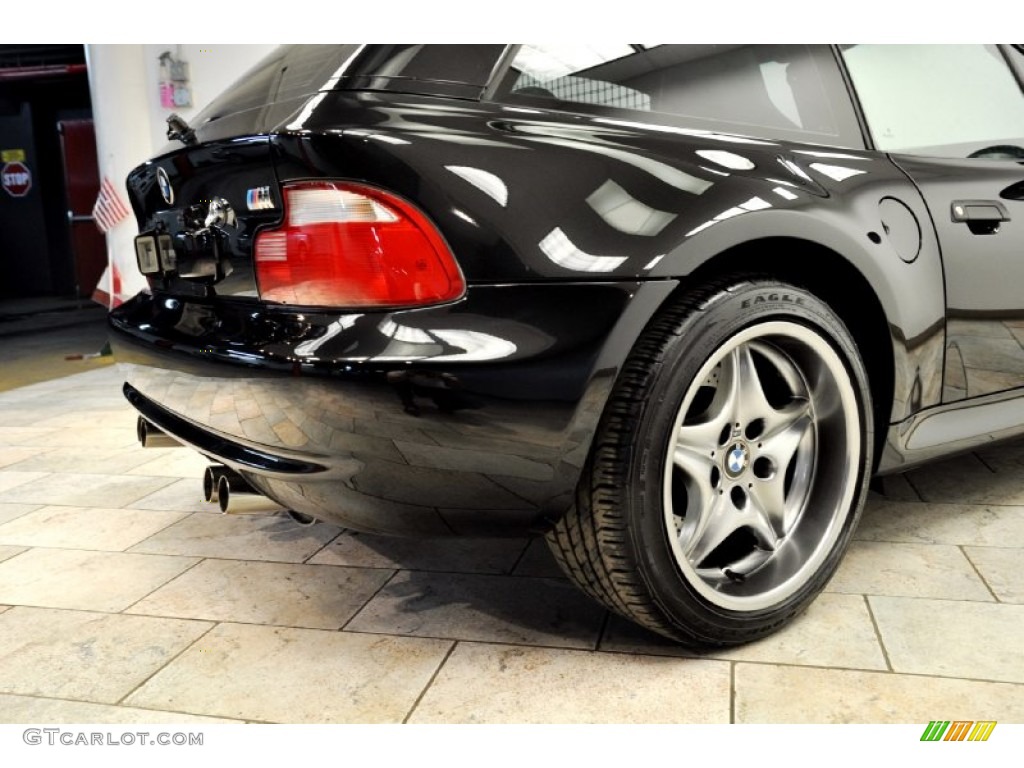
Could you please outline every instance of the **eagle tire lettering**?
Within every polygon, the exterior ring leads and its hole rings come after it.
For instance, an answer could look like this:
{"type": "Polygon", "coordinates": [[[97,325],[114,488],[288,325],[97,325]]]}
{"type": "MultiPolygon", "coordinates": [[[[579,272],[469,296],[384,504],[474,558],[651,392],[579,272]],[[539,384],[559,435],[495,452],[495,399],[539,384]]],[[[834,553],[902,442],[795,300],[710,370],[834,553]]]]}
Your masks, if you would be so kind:
{"type": "Polygon", "coordinates": [[[787,293],[774,293],[758,294],[751,298],[743,300],[741,306],[745,309],[761,304],[773,303],[776,304],[780,303],[798,305],[804,305],[804,298],[787,293]]]}

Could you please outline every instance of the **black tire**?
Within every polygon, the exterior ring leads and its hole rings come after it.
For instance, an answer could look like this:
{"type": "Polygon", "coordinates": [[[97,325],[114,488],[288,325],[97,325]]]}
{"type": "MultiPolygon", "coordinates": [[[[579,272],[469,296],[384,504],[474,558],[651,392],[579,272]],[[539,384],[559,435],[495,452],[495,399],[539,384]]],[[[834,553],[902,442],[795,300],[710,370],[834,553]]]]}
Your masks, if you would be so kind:
{"type": "Polygon", "coordinates": [[[874,444],[871,398],[866,373],[853,338],[835,312],[805,289],[773,280],[748,278],[703,287],[659,314],[641,336],[624,365],[607,404],[572,508],[546,536],[560,566],[583,590],[609,608],[647,628],[688,645],[722,647],[751,641],[777,630],[802,612],[827,583],[847,548],[866,495],[874,444]]]}

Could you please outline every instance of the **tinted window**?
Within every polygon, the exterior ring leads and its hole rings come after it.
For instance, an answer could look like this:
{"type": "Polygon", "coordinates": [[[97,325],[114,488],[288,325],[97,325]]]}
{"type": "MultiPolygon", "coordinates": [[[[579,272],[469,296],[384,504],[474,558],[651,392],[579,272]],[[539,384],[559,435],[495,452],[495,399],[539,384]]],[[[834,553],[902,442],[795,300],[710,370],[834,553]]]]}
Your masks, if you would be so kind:
{"type": "Polygon", "coordinates": [[[193,121],[194,125],[229,114],[316,92],[329,84],[337,71],[358,49],[358,45],[290,45],[277,48],[259,62],[222,94],[213,100],[193,121]]]}
{"type": "MultiPolygon", "coordinates": [[[[428,81],[470,86],[473,97],[487,83],[496,63],[507,46],[501,45],[284,45],[274,50],[207,106],[192,122],[196,126],[229,114],[262,107],[325,90],[349,87],[400,90],[412,83],[428,81]]],[[[284,119],[292,110],[286,106],[275,118],[284,119]]]]}
{"type": "Polygon", "coordinates": [[[1024,95],[1001,50],[995,45],[857,45],[844,47],[843,56],[857,92],[876,147],[888,151],[961,158],[994,147],[1024,147],[1024,95]]]}
{"type": "Polygon", "coordinates": [[[860,133],[831,51],[825,46],[779,45],[521,45],[496,93],[497,99],[579,111],[625,111],[640,113],[653,122],[667,122],[720,131],[848,146],[861,146],[860,133]]]}
{"type": "Polygon", "coordinates": [[[487,83],[497,61],[505,49],[505,45],[460,45],[419,44],[415,45],[369,45],[363,55],[347,75],[419,79],[483,86],[487,83]]]}

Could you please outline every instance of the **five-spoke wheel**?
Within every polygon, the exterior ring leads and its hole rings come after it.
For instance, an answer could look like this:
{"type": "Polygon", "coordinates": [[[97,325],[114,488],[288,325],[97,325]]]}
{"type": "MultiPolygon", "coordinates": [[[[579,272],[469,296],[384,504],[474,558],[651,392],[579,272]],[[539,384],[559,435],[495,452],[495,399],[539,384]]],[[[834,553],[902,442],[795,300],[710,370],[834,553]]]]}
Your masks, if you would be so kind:
{"type": "Polygon", "coordinates": [[[825,339],[806,326],[790,322],[770,321],[749,327],[726,341],[704,365],[684,396],[677,416],[664,479],[666,525],[674,535],[673,547],[682,572],[705,598],[724,607],[752,609],[773,603],[797,587],[829,551],[850,512],[859,468],[850,459],[860,453],[857,398],[843,362],[825,339]]]}

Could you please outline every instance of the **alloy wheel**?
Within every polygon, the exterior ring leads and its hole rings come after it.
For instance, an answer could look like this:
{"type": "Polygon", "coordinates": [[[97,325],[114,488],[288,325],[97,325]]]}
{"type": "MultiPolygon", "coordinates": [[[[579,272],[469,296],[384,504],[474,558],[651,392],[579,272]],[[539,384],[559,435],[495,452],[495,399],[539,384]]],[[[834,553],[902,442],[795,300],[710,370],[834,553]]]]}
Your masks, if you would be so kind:
{"type": "Polygon", "coordinates": [[[742,611],[764,610],[788,598],[812,578],[833,547],[854,507],[860,453],[859,404],[848,371],[838,353],[821,335],[803,324],[774,320],[746,328],[725,341],[707,361],[683,396],[669,443],[664,480],[665,523],[677,564],[688,583],[705,599],[719,608],[742,611]]]}

